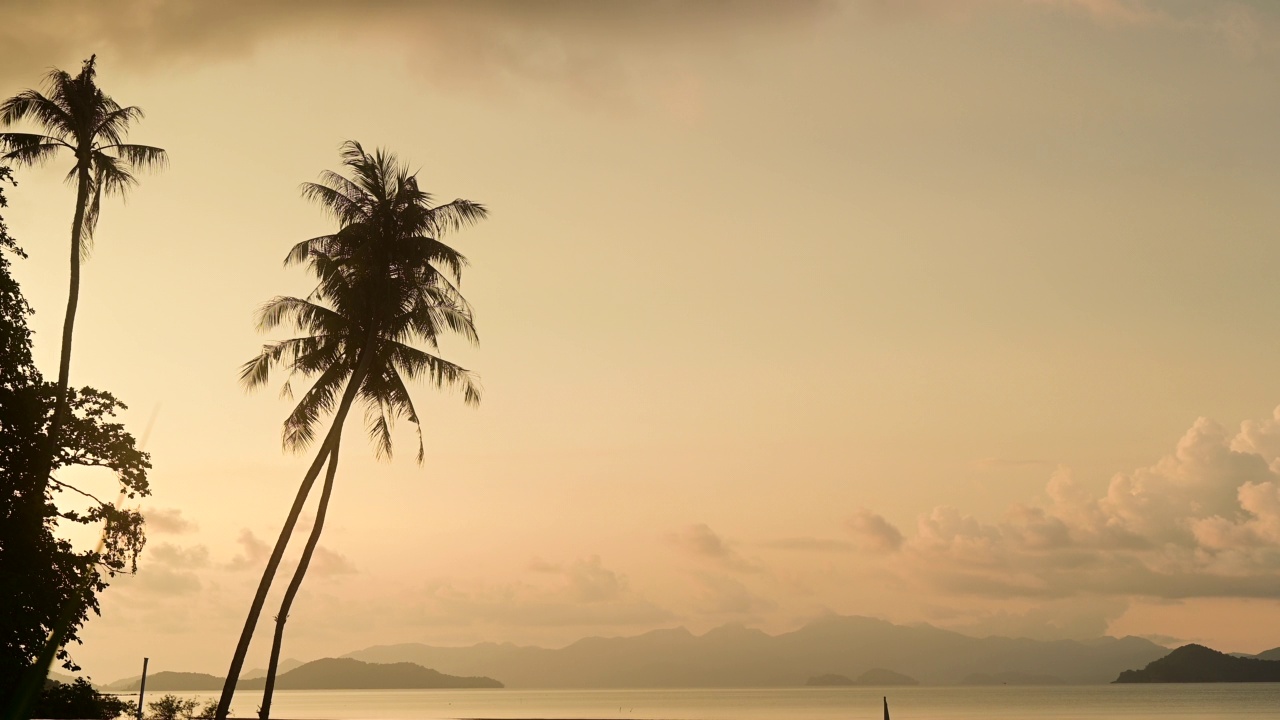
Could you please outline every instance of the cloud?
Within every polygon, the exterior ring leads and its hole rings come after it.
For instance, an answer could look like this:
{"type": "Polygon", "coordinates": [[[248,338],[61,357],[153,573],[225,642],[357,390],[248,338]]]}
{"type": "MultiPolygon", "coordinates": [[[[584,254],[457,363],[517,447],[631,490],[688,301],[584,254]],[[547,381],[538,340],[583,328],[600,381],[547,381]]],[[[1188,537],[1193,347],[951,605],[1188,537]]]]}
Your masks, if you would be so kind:
{"type": "Polygon", "coordinates": [[[762,543],[763,547],[780,550],[808,552],[848,552],[854,550],[855,546],[848,541],[813,537],[792,537],[778,539],[762,543]]]}
{"type": "Polygon", "coordinates": [[[846,527],[854,536],[857,543],[862,549],[885,553],[895,552],[901,548],[904,539],[902,533],[882,516],[865,509],[861,509],[846,521],[846,527]]]}
{"type": "Polygon", "coordinates": [[[1010,637],[1023,637],[1042,640],[1093,638],[1105,635],[1111,623],[1128,609],[1129,603],[1121,598],[1074,598],[1067,600],[1049,601],[1022,611],[996,610],[961,622],[941,623],[945,628],[977,637],[997,636],[1010,637]]]}
{"type": "Polygon", "coordinates": [[[775,610],[777,604],[755,593],[737,579],[720,574],[699,573],[694,576],[699,586],[695,594],[697,608],[700,612],[714,614],[744,615],[775,610]]]}
{"type": "Polygon", "coordinates": [[[533,581],[496,584],[436,581],[428,584],[407,617],[407,621],[422,624],[483,625],[537,627],[574,627],[649,626],[674,619],[672,614],[633,591],[624,576],[606,567],[600,557],[594,555],[563,565],[542,562],[534,571],[533,581]]]}
{"type": "Polygon", "coordinates": [[[101,53],[106,68],[118,60],[143,69],[249,54],[262,45],[281,38],[323,36],[332,46],[353,39],[385,46],[399,46],[413,55],[424,80],[460,88],[501,85],[515,79],[556,86],[579,95],[609,94],[632,84],[637,74],[659,70],[675,51],[723,51],[814,25],[838,6],[829,0],[655,0],[621,3],[592,0],[473,0],[469,2],[370,0],[356,4],[335,0],[276,0],[272,2],[199,3],[180,0],[123,0],[111,3],[84,3],[73,0],[48,0],[26,5],[23,12],[9,12],[0,31],[0,44],[8,49],[0,63],[0,81],[10,81],[52,64],[69,69],[90,52],[101,53]]]}
{"type": "Polygon", "coordinates": [[[146,523],[146,530],[150,533],[185,534],[194,531],[199,528],[196,524],[184,518],[181,509],[171,508],[146,508],[143,512],[146,523]]]}
{"type": "Polygon", "coordinates": [[[270,547],[256,536],[253,532],[247,529],[242,529],[237,539],[243,550],[231,559],[228,565],[229,569],[239,570],[260,568],[270,553],[270,547]]]}
{"type": "Polygon", "coordinates": [[[312,560],[308,569],[308,574],[318,576],[329,576],[349,574],[353,574],[357,572],[356,568],[346,556],[318,545],[313,554],[312,560]]]}
{"type": "Polygon", "coordinates": [[[687,554],[699,559],[712,561],[724,568],[739,572],[759,572],[761,568],[757,563],[747,560],[734,550],[706,524],[698,523],[687,527],[680,532],[668,536],[669,541],[687,554]]]}
{"type": "Polygon", "coordinates": [[[1208,419],[1198,419],[1179,441],[1171,454],[1153,465],[1115,475],[1102,493],[1089,492],[1064,469],[1050,476],[1042,501],[1011,504],[1000,519],[988,522],[954,507],[937,507],[918,517],[914,536],[905,538],[880,517],[861,513],[850,526],[864,538],[863,547],[878,551],[897,546],[902,556],[894,565],[902,578],[948,592],[986,597],[1058,598],[1083,596],[1179,599],[1197,597],[1280,598],[1280,408],[1270,420],[1243,423],[1234,434],[1208,419]]]}
{"type": "Polygon", "coordinates": [[[203,544],[185,548],[169,543],[162,543],[147,548],[143,556],[145,565],[153,563],[175,568],[192,569],[209,567],[209,550],[203,544]]]}

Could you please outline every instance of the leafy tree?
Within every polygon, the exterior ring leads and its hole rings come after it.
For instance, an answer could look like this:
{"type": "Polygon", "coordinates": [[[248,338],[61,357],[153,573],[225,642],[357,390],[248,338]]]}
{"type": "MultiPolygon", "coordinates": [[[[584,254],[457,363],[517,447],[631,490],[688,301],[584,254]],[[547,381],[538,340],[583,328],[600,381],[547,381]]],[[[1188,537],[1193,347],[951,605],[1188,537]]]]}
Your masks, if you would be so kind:
{"type": "Polygon", "coordinates": [[[53,719],[98,720],[111,720],[122,715],[134,715],[137,709],[136,703],[111,695],[98,693],[91,684],[82,678],[78,678],[71,684],[51,682],[44,690],[34,708],[34,717],[53,719]]]}
{"type": "MultiPolygon", "coordinates": [[[[80,642],[77,631],[98,607],[96,594],[106,588],[108,578],[119,572],[136,570],[136,557],[145,542],[141,517],[136,511],[122,510],[66,482],[48,478],[42,448],[55,407],[56,387],[43,381],[31,358],[31,334],[26,322],[31,311],[11,273],[8,254],[0,250],[0,589],[0,705],[8,718],[21,716],[38,690],[49,666],[56,657],[68,670],[78,670],[65,646],[80,642]],[[59,523],[103,524],[102,542],[92,551],[78,551],[54,532],[59,523]],[[80,495],[88,501],[87,511],[60,510],[54,501],[54,488],[80,495]]],[[[122,494],[130,498],[148,494],[149,459],[113,416],[125,406],[107,392],[83,388],[67,393],[68,417],[52,462],[53,469],[74,465],[107,468],[120,479],[122,494]]],[[[3,243],[8,252],[21,257],[23,253],[10,238],[3,243]]]]}
{"type": "Polygon", "coordinates": [[[477,341],[471,309],[457,289],[465,258],[437,238],[442,234],[485,217],[485,207],[462,199],[436,207],[404,164],[385,151],[368,153],[356,142],[347,142],[341,153],[352,178],[331,172],[322,173],[321,182],[303,185],[303,195],[319,204],[340,222],[338,232],[298,243],[286,258],[286,265],[306,264],[319,280],[316,288],[307,298],[277,297],[261,308],[258,327],[266,332],[285,325],[298,329],[298,337],[265,345],[259,355],[243,366],[241,379],[249,389],[264,385],[275,367],[313,381],[284,423],[283,440],[286,449],[300,450],[313,441],[324,414],[333,413],[331,425],[299,490],[263,576],[224,685],[217,718],[225,718],[243,660],[269,586],[310,489],[327,460],[328,468],[313,527],[278,614],[260,717],[268,718],[285,622],[322,530],[336,471],[341,433],[348,411],[358,398],[364,406],[368,431],[380,458],[392,455],[391,426],[400,418],[413,424],[418,433],[418,462],[423,460],[422,430],[405,380],[425,379],[436,387],[460,387],[468,404],[479,402],[479,389],[468,371],[437,356],[439,335],[449,332],[477,341]]]}
{"type": "Polygon", "coordinates": [[[196,715],[199,703],[196,699],[178,697],[172,694],[167,694],[154,701],[147,703],[148,711],[146,716],[148,720],[188,720],[196,715]]]}
{"type": "Polygon", "coordinates": [[[45,461],[36,474],[45,478],[52,472],[61,432],[69,411],[69,375],[73,331],[79,296],[81,262],[87,257],[104,195],[124,195],[137,181],[132,172],[138,169],[159,169],[167,163],[166,152],[160,148],[123,142],[130,125],[144,116],[142,110],[136,106],[122,107],[96,85],[95,55],[89,58],[76,76],[55,68],[47,74],[45,93],[28,89],[0,103],[0,127],[29,119],[45,132],[41,133],[0,132],[0,159],[23,165],[41,165],[62,150],[70,150],[76,161],[67,177],[75,180],[77,193],[70,247],[70,287],[64,322],[53,417],[47,429],[45,461]]]}
{"type": "MultiPolygon", "coordinates": [[[[0,219],[0,249],[7,249],[14,252],[21,253],[13,238],[9,236],[7,227],[1,216],[0,219]]],[[[0,166],[0,208],[7,207],[7,199],[4,194],[3,182],[7,181],[13,184],[12,172],[10,167],[0,166]]]]}

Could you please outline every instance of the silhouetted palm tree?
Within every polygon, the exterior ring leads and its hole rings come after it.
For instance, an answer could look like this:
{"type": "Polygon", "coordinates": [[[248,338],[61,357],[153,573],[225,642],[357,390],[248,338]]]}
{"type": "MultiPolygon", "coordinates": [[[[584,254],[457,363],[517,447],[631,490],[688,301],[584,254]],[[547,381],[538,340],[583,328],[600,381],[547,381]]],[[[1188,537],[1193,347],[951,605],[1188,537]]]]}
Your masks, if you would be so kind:
{"type": "Polygon", "coordinates": [[[91,55],[74,78],[62,70],[53,69],[47,74],[45,94],[28,89],[0,103],[0,127],[27,119],[35,122],[45,133],[0,132],[0,159],[23,165],[41,165],[62,150],[72,151],[76,160],[66,179],[75,181],[77,194],[70,242],[70,287],[63,329],[60,362],[54,414],[48,430],[46,467],[37,476],[47,477],[53,462],[52,454],[66,417],[72,340],[80,286],[80,265],[88,254],[103,195],[124,195],[137,181],[132,172],[137,169],[158,169],[167,164],[167,154],[160,148],[123,142],[130,125],[144,116],[139,107],[122,107],[95,85],[95,58],[91,55]]]}
{"type": "Polygon", "coordinates": [[[358,399],[365,405],[368,429],[379,457],[391,457],[393,422],[401,418],[413,423],[419,435],[418,462],[423,460],[421,429],[405,381],[423,378],[435,385],[460,387],[468,404],[479,402],[479,392],[469,371],[414,346],[420,343],[438,352],[437,337],[449,331],[476,342],[471,310],[457,288],[465,258],[437,238],[443,233],[485,217],[484,206],[461,200],[434,207],[413,176],[393,155],[380,151],[369,155],[358,143],[347,142],[341,154],[353,178],[326,171],[321,182],[303,185],[303,196],[318,202],[339,221],[339,232],[298,243],[286,258],[286,265],[305,263],[320,280],[308,298],[276,297],[259,311],[260,330],[291,326],[301,331],[298,337],[265,345],[260,354],[242,367],[241,380],[251,389],[266,383],[273,367],[315,380],[285,421],[282,440],[287,449],[298,450],[312,442],[322,417],[332,411],[333,421],[299,490],[262,577],[226,679],[216,716],[225,719],[248,646],[269,587],[309,492],[326,461],[330,464],[312,532],[279,613],[261,716],[268,717],[284,623],[321,532],[335,472],[342,427],[351,405],[358,399]]]}

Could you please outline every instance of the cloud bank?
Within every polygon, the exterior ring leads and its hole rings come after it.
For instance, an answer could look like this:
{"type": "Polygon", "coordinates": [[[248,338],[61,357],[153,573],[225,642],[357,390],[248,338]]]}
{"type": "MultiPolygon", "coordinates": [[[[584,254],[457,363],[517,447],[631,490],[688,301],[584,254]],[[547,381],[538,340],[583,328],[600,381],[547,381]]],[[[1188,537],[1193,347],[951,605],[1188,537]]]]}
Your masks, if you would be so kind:
{"type": "Polygon", "coordinates": [[[1209,597],[1280,598],[1280,408],[1270,420],[1244,423],[1234,434],[1208,419],[1198,419],[1177,444],[1173,453],[1151,466],[1115,475],[1101,494],[1090,492],[1063,469],[1049,479],[1041,502],[1013,503],[999,520],[985,521],[954,507],[940,506],[918,516],[914,535],[907,537],[879,516],[864,512],[850,521],[850,529],[863,538],[859,546],[874,552],[901,549],[894,561],[902,577],[942,592],[997,598],[1138,597],[1173,599],[1209,597]]]}

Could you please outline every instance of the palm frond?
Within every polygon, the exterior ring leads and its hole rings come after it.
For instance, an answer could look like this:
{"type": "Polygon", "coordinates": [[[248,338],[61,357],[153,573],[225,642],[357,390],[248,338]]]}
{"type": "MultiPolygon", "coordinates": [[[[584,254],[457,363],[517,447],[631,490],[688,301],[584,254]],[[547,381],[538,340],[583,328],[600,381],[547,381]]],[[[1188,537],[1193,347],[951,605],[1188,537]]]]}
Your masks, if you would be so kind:
{"type": "Polygon", "coordinates": [[[320,183],[308,182],[302,184],[300,190],[304,199],[317,203],[329,214],[341,223],[346,224],[357,222],[367,217],[364,207],[341,192],[320,183]]]}
{"type": "Polygon", "coordinates": [[[257,326],[260,331],[270,331],[283,324],[288,323],[297,328],[316,330],[324,328],[332,329],[346,325],[346,319],[328,308],[306,300],[290,296],[277,296],[263,305],[257,313],[257,326]]]}
{"type": "Polygon", "coordinates": [[[474,224],[486,218],[488,214],[487,208],[482,204],[463,199],[456,199],[449,203],[430,209],[430,226],[435,234],[442,234],[460,229],[466,226],[474,224]]]}
{"type": "Polygon", "coordinates": [[[389,356],[396,370],[410,380],[421,378],[425,379],[438,389],[460,387],[463,392],[465,402],[470,405],[477,405],[481,398],[481,391],[471,372],[453,363],[408,345],[397,342],[389,342],[389,356]]]}
{"type": "Polygon", "coordinates": [[[114,149],[131,167],[146,170],[164,170],[168,165],[168,157],[165,149],[142,145],[118,143],[111,145],[103,146],[101,150],[114,149]]]}
{"type": "Polygon", "coordinates": [[[76,125],[63,107],[53,100],[34,90],[27,89],[0,103],[0,126],[7,126],[26,119],[30,119],[43,128],[51,132],[55,132],[62,136],[68,135],[76,125]]]}
{"type": "Polygon", "coordinates": [[[0,133],[0,149],[7,151],[0,159],[6,161],[10,161],[22,166],[37,166],[42,164],[52,157],[60,149],[65,148],[74,150],[74,148],[60,139],[52,136],[26,133],[0,133]]]}
{"type": "Polygon", "coordinates": [[[339,392],[350,373],[349,367],[344,363],[335,363],[323,372],[313,385],[308,389],[285,421],[282,433],[282,444],[286,450],[295,451],[305,449],[314,439],[316,427],[321,417],[334,409],[339,392]]]}
{"type": "Polygon", "coordinates": [[[104,112],[93,128],[92,136],[101,137],[113,144],[121,143],[129,127],[134,121],[141,120],[144,116],[142,109],[135,106],[129,106],[104,112]]]}

